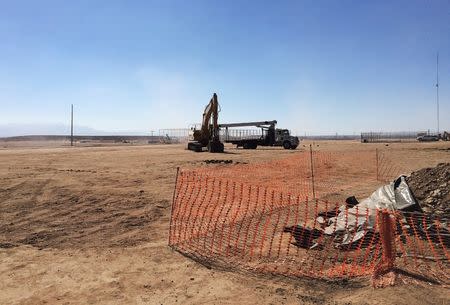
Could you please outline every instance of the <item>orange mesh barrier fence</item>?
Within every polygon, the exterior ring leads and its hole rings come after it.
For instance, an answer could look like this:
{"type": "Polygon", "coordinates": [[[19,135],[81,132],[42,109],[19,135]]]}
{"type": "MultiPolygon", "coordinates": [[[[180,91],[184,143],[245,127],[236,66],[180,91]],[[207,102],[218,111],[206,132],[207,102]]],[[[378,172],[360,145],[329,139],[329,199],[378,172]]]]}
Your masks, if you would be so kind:
{"type": "MultiPolygon", "coordinates": [[[[297,152],[291,156],[286,158],[269,162],[264,162],[253,164],[245,164],[219,165],[215,167],[206,166],[193,169],[197,173],[213,177],[229,179],[238,182],[249,183],[288,193],[300,195],[302,199],[308,198],[321,198],[331,194],[342,194],[344,190],[354,189],[364,185],[373,184],[372,189],[379,184],[390,181],[402,173],[401,169],[392,162],[389,153],[376,150],[365,150],[352,152],[306,151],[297,152]],[[313,182],[314,184],[314,195],[313,192],[313,182]]],[[[346,198],[333,198],[342,200],[346,198]]]]}
{"type": "MultiPolygon", "coordinates": [[[[450,239],[447,219],[433,217],[429,215],[391,211],[375,211],[320,199],[311,199],[309,187],[302,188],[301,177],[308,182],[307,169],[301,172],[308,162],[297,156],[295,162],[300,165],[283,173],[289,177],[291,170],[299,183],[295,189],[297,193],[284,191],[285,185],[272,184],[256,174],[258,167],[243,166],[211,170],[182,171],[178,173],[171,218],[169,245],[181,253],[206,265],[212,265],[224,268],[291,276],[305,276],[330,279],[372,275],[377,276],[395,267],[406,273],[440,283],[448,283],[448,250],[450,239]],[[252,184],[259,176],[260,184],[252,184]],[[240,171],[232,176],[233,170],[240,171]]],[[[272,163],[274,179],[283,176],[280,167],[292,166],[292,160],[286,159],[272,163]]],[[[317,171],[318,177],[330,169],[325,165],[335,157],[331,154],[323,156],[317,171]]],[[[318,194],[326,192],[320,188],[333,187],[333,180],[318,187],[318,194]]]]}

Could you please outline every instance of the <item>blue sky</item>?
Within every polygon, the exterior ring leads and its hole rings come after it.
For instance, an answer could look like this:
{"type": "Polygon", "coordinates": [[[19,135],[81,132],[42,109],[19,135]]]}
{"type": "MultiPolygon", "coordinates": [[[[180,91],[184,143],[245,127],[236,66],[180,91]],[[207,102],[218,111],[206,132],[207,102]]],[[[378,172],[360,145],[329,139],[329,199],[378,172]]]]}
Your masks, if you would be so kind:
{"type": "Polygon", "coordinates": [[[222,109],[220,122],[232,122],[277,119],[280,127],[290,128],[298,134],[355,133],[371,130],[395,131],[436,129],[435,85],[436,71],[436,51],[440,54],[441,129],[450,129],[450,1],[153,1],[0,1],[0,125],[41,124],[66,124],[70,116],[70,103],[75,105],[76,125],[106,131],[147,131],[162,128],[182,128],[200,121],[203,110],[213,92],[217,92],[222,109]]]}

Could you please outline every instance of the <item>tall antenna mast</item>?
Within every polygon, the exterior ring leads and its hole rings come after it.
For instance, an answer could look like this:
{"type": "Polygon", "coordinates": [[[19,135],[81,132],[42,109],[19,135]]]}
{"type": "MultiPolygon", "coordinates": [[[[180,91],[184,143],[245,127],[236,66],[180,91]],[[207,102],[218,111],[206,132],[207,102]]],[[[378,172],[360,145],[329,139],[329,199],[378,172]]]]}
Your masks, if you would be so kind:
{"type": "Polygon", "coordinates": [[[439,135],[440,126],[439,125],[439,53],[437,53],[437,58],[436,65],[437,63],[436,70],[436,94],[437,112],[437,134],[439,135]]]}

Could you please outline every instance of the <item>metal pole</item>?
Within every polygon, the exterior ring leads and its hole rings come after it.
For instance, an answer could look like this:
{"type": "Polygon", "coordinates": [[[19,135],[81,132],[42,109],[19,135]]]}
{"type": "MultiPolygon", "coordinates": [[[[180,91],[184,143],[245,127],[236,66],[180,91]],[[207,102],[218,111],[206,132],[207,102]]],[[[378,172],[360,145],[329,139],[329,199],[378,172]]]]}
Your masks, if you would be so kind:
{"type": "Polygon", "coordinates": [[[378,155],[378,148],[376,148],[376,179],[378,182],[379,178],[379,169],[378,158],[379,160],[378,155]]]}
{"type": "Polygon", "coordinates": [[[311,173],[312,187],[313,197],[314,201],[316,199],[315,194],[315,187],[314,178],[314,174],[313,157],[312,146],[310,143],[310,157],[311,173]]]}
{"type": "Polygon", "coordinates": [[[71,104],[71,146],[73,146],[73,104],[71,104]]]}
{"type": "Polygon", "coordinates": [[[178,181],[179,171],[179,169],[181,168],[177,167],[175,181],[174,189],[173,194],[172,202],[170,219],[169,232],[169,239],[168,244],[170,247],[172,240],[171,241],[172,234],[172,221],[175,205],[175,198],[178,181]]]}
{"type": "Polygon", "coordinates": [[[437,53],[437,60],[436,65],[437,63],[436,72],[436,81],[437,79],[436,86],[436,93],[437,111],[437,134],[439,137],[439,132],[440,128],[439,123],[439,69],[438,71],[439,65],[439,53],[437,53]]]}

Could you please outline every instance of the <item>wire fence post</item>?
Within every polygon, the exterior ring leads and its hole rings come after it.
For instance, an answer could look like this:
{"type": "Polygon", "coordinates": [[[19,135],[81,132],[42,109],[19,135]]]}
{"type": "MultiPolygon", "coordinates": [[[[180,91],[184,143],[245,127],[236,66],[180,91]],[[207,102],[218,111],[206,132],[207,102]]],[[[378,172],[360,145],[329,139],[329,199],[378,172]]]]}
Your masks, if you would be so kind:
{"type": "Polygon", "coordinates": [[[310,143],[310,161],[311,171],[312,189],[313,197],[314,201],[316,199],[315,192],[315,187],[314,176],[314,172],[313,157],[312,146],[310,143]]]}
{"type": "Polygon", "coordinates": [[[168,240],[169,247],[172,243],[172,222],[174,215],[175,202],[175,198],[176,194],[178,181],[179,171],[179,169],[181,168],[177,167],[176,172],[175,182],[173,194],[171,210],[170,218],[169,233],[169,242],[168,240]]]}
{"type": "Polygon", "coordinates": [[[70,142],[71,144],[69,145],[73,146],[73,104],[71,104],[71,129],[70,142]]]}
{"type": "Polygon", "coordinates": [[[375,151],[376,155],[375,153],[376,157],[376,180],[379,181],[379,163],[378,148],[376,148],[376,153],[375,151]]]}

